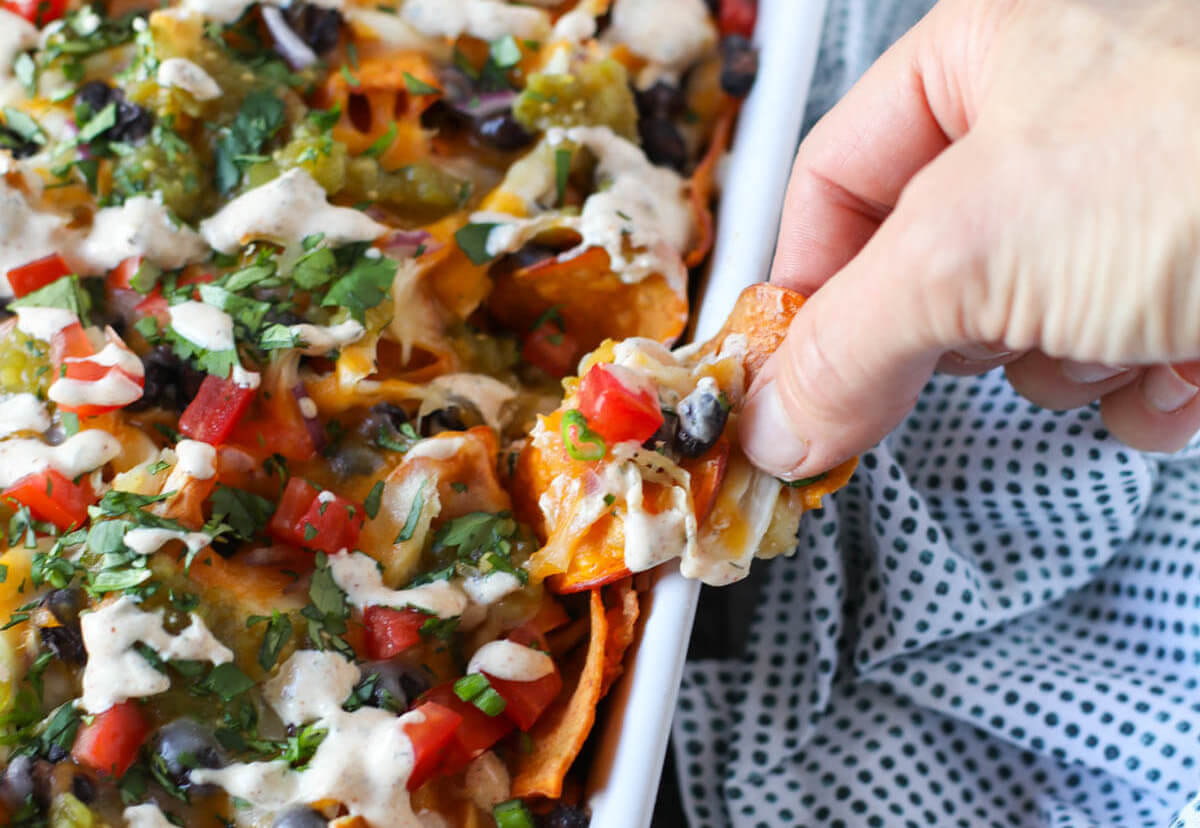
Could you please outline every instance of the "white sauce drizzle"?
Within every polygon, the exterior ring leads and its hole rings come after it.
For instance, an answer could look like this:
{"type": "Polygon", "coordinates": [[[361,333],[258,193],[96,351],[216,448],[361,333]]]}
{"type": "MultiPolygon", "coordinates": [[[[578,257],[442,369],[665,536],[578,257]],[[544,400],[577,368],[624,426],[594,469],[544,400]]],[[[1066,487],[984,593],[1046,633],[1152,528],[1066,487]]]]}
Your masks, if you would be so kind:
{"type": "Polygon", "coordinates": [[[216,473],[216,450],[214,446],[204,442],[184,439],[178,442],[174,449],[178,459],[176,466],[178,470],[194,479],[201,480],[211,479],[216,473]]]}
{"type": "Polygon", "coordinates": [[[552,673],[555,669],[553,660],[545,653],[506,639],[501,639],[486,643],[473,653],[467,668],[467,673],[486,673],[499,679],[513,681],[535,681],[552,673]]]}
{"type": "Polygon", "coordinates": [[[128,375],[138,377],[144,377],[144,366],[139,357],[127,348],[116,342],[109,341],[99,352],[87,357],[68,357],[64,360],[68,363],[91,362],[97,365],[116,368],[128,375]]]}
{"type": "Polygon", "coordinates": [[[151,555],[169,542],[175,540],[182,541],[190,552],[194,554],[210,544],[213,537],[203,532],[190,532],[160,528],[135,527],[126,532],[123,539],[125,545],[139,555],[151,555]]]}
{"type": "Polygon", "coordinates": [[[56,333],[78,321],[78,317],[72,312],[66,309],[51,307],[17,307],[16,311],[18,319],[17,328],[32,338],[46,342],[50,341],[56,333]]]}
{"type": "Polygon", "coordinates": [[[221,96],[222,90],[215,80],[200,66],[185,58],[173,57],[162,61],[156,73],[156,81],[160,86],[177,88],[189,94],[197,101],[206,101],[215,99],[221,96]]]}
{"type": "Polygon", "coordinates": [[[198,346],[210,351],[232,350],[235,346],[233,319],[228,313],[212,305],[197,301],[188,301],[168,307],[170,324],[178,335],[198,346]]]}
{"type": "Polygon", "coordinates": [[[11,439],[0,442],[0,488],[7,488],[24,476],[48,468],[52,469],[71,479],[100,467],[118,455],[121,450],[121,444],[116,438],[105,432],[97,429],[88,429],[75,434],[57,446],[52,446],[35,439],[11,439]]]}
{"type": "Polygon", "coordinates": [[[43,432],[50,428],[51,422],[47,408],[44,403],[31,393],[17,393],[0,401],[0,437],[5,437],[18,432],[43,432]]]}
{"type": "Polygon", "coordinates": [[[84,264],[85,272],[100,273],[115,267],[122,261],[130,257],[143,256],[166,269],[176,269],[205,258],[208,252],[203,240],[191,229],[174,225],[165,207],[147,196],[136,196],[125,201],[121,206],[102,208],[96,213],[90,230],[76,252],[76,259],[84,264]]]}
{"type": "Polygon", "coordinates": [[[57,378],[47,391],[48,398],[59,405],[74,407],[87,406],[120,407],[141,399],[143,388],[123,373],[115,370],[107,373],[98,380],[82,380],[66,377],[57,378]]]}
{"type": "Polygon", "coordinates": [[[449,437],[426,438],[415,443],[405,455],[405,461],[424,457],[434,460],[446,460],[455,456],[466,443],[466,438],[460,436],[449,437]]]}
{"type": "Polygon", "coordinates": [[[319,414],[318,408],[314,400],[306,396],[298,399],[298,404],[301,414],[307,419],[313,419],[319,414]]]}
{"type": "Polygon", "coordinates": [[[393,590],[384,584],[377,563],[373,558],[358,552],[348,553],[344,551],[329,557],[331,574],[335,582],[346,594],[347,600],[356,607],[382,606],[395,608],[412,607],[444,618],[459,617],[468,606],[468,597],[459,587],[445,580],[440,580],[404,590],[393,590]]]}
{"type": "Polygon", "coordinates": [[[200,225],[200,233],[212,248],[225,253],[233,253],[250,240],[268,240],[287,245],[300,243],[307,236],[323,233],[326,243],[334,247],[353,242],[373,240],[389,232],[389,228],[376,222],[358,210],[330,205],[322,188],[306,171],[296,168],[238,197],[200,225]]]}
{"type": "Polygon", "coordinates": [[[355,320],[351,319],[332,326],[320,326],[306,323],[296,324],[288,327],[292,334],[299,340],[302,353],[312,356],[319,356],[359,341],[365,334],[365,327],[355,320]]]}
{"type": "Polygon", "coordinates": [[[164,692],[170,687],[170,678],[156,669],[133,647],[138,641],[148,646],[164,659],[189,659],[221,664],[232,660],[233,653],[215,638],[198,615],[191,614],[191,624],[176,636],[163,630],[163,611],[145,612],[127,595],[80,615],[83,642],[89,657],[82,679],[83,692],[78,704],[89,713],[99,713],[127,699],[144,697],[164,692]]]}
{"type": "Polygon", "coordinates": [[[704,0],[615,0],[612,10],[611,23],[604,39],[627,46],[632,51],[651,63],[637,78],[639,88],[645,88],[664,75],[675,80],[687,68],[710,52],[716,43],[717,34],[704,0]]]}
{"type": "Polygon", "coordinates": [[[428,36],[438,36],[455,39],[464,34],[488,41],[511,35],[517,38],[533,40],[546,40],[551,32],[549,16],[544,10],[511,5],[499,0],[408,0],[401,10],[401,17],[416,30],[428,36]]]}
{"type": "Polygon", "coordinates": [[[72,234],[66,228],[66,220],[60,216],[33,210],[21,192],[10,187],[0,177],[0,297],[10,298],[13,294],[6,275],[7,271],[57,252],[65,253],[71,245],[72,234]]]}
{"type": "Polygon", "coordinates": [[[522,588],[521,580],[510,572],[495,571],[484,575],[473,575],[462,580],[461,586],[473,603],[486,606],[494,603],[522,588]]]}
{"type": "Polygon", "coordinates": [[[122,814],[127,824],[127,828],[177,828],[169,821],[155,803],[144,803],[139,805],[126,807],[122,814]]]}
{"type": "Polygon", "coordinates": [[[293,771],[285,761],[234,764],[219,770],[200,769],[190,772],[193,783],[219,785],[227,792],[267,811],[279,811],[291,805],[327,799],[339,801],[354,815],[360,815],[376,827],[419,828],[423,824],[413,812],[405,785],[414,764],[414,752],[404,725],[423,721],[423,714],[411,711],[401,716],[368,706],[348,713],[341,706],[359,679],[359,668],[335,652],[296,651],[263,688],[267,702],[287,725],[299,726],[312,721],[327,733],[304,771],[293,771]]]}

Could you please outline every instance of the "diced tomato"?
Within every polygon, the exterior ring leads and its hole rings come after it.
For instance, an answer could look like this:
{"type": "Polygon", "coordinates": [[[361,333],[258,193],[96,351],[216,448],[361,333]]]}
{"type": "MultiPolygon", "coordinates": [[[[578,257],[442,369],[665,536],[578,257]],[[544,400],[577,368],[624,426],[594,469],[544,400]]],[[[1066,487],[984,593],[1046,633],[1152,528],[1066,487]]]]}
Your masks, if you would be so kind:
{"type": "Polygon", "coordinates": [[[521,356],[524,361],[540,368],[553,377],[560,378],[572,373],[579,355],[579,344],[553,320],[546,320],[527,335],[522,346],[521,356]]]}
{"type": "Polygon", "coordinates": [[[662,424],[664,419],[656,393],[649,387],[640,384],[638,379],[627,368],[597,362],[581,380],[578,393],[579,409],[586,419],[590,427],[610,444],[632,440],[641,443],[652,436],[662,424]]]}
{"type": "Polygon", "coordinates": [[[63,16],[67,5],[67,0],[0,0],[0,7],[17,15],[40,27],[63,16]]]}
{"type": "MultiPolygon", "coordinates": [[[[107,364],[94,361],[95,352],[85,333],[81,334],[72,332],[66,335],[73,341],[62,343],[62,350],[77,352],[56,361],[54,376],[90,383],[103,380],[115,371],[138,388],[138,398],[145,384],[144,372],[126,366],[107,364]]],[[[132,400],[122,404],[90,403],[75,405],[58,402],[59,410],[72,412],[81,417],[91,417],[119,409],[132,400]]],[[[136,358],[121,339],[114,332],[108,331],[108,343],[127,352],[129,358],[136,358]]],[[[77,325],[64,329],[73,331],[77,325]]]]}
{"type": "Polygon", "coordinates": [[[14,295],[19,298],[35,291],[71,273],[70,269],[59,254],[53,254],[8,271],[7,277],[14,295]]]}
{"type": "Polygon", "coordinates": [[[367,607],[364,614],[366,656],[372,660],[388,659],[419,643],[421,628],[431,616],[413,609],[398,610],[380,606],[367,607]]]}
{"type": "Polygon", "coordinates": [[[224,444],[256,395],[256,389],[242,386],[229,379],[224,379],[210,374],[204,379],[196,396],[180,416],[179,430],[185,437],[215,445],[224,444]]]}
{"type": "Polygon", "coordinates": [[[0,494],[0,500],[12,499],[25,506],[36,519],[51,523],[62,531],[74,526],[81,526],[87,519],[87,507],[97,501],[89,481],[82,479],[78,485],[54,469],[46,469],[23,476],[0,494]]]}
{"type": "Polygon", "coordinates": [[[449,708],[427,700],[413,709],[423,715],[423,721],[406,723],[404,729],[414,749],[414,764],[407,783],[408,791],[416,790],[436,774],[447,749],[463,721],[462,717],[449,708]]]}
{"type": "Polygon", "coordinates": [[[115,705],[96,715],[92,722],[81,727],[76,737],[71,753],[77,762],[98,772],[110,775],[115,778],[122,777],[135,760],[139,749],[149,733],[150,728],[136,701],[127,701],[115,705]]]}
{"type": "Polygon", "coordinates": [[[134,290],[132,280],[141,267],[142,257],[134,256],[122,260],[116,267],[109,271],[106,281],[108,287],[115,289],[134,290]]]}
{"type": "Polygon", "coordinates": [[[278,453],[289,460],[300,462],[312,459],[317,450],[312,433],[302,414],[296,395],[292,393],[277,393],[260,396],[256,405],[239,424],[230,441],[245,448],[252,456],[265,457],[278,453]]]}
{"type": "Polygon", "coordinates": [[[268,526],[271,535],[281,541],[331,554],[356,547],[364,519],[364,507],[336,494],[321,492],[301,478],[291,477],[279,505],[268,526]]]}
{"type": "Polygon", "coordinates": [[[562,688],[562,680],[557,668],[551,673],[534,681],[513,681],[501,679],[484,672],[492,687],[505,700],[506,704],[502,715],[508,717],[522,731],[528,730],[537,720],[558,695],[562,688]]]}
{"type": "Polygon", "coordinates": [[[81,359],[94,355],[95,350],[83,327],[80,322],[76,321],[56,332],[51,339],[51,360],[56,376],[61,374],[67,358],[81,359]]]}
{"type": "Polygon", "coordinates": [[[757,0],[720,0],[718,16],[718,28],[722,34],[737,34],[747,38],[751,38],[755,28],[757,17],[757,0]]]}
{"type": "Polygon", "coordinates": [[[473,705],[458,698],[453,689],[453,681],[431,689],[422,697],[422,701],[432,701],[449,709],[462,718],[462,723],[457,729],[447,749],[439,773],[447,775],[456,773],[514,729],[514,722],[502,714],[491,717],[473,705]]]}

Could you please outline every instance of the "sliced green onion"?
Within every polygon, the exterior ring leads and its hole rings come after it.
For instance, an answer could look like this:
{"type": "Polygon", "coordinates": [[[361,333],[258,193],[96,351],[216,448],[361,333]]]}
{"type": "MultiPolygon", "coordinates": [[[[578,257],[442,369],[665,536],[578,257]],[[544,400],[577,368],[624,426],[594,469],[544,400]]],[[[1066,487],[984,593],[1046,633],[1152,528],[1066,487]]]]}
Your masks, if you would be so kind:
{"type": "Polygon", "coordinates": [[[532,816],[520,799],[514,799],[496,805],[493,809],[493,816],[499,828],[535,828],[532,816]]]}
{"type": "Polygon", "coordinates": [[[489,716],[496,716],[503,712],[506,706],[506,700],[493,688],[488,686],[485,690],[473,699],[471,703],[480,710],[489,716]]]}
{"type": "Polygon", "coordinates": [[[490,683],[486,677],[478,673],[472,673],[457,680],[453,686],[455,694],[464,702],[471,702],[482,693],[490,688],[490,683]]]}
{"type": "Polygon", "coordinates": [[[586,419],[582,413],[574,408],[563,413],[561,431],[563,440],[568,453],[573,459],[583,461],[595,461],[603,458],[607,449],[605,442],[602,437],[590,429],[586,419]]]}

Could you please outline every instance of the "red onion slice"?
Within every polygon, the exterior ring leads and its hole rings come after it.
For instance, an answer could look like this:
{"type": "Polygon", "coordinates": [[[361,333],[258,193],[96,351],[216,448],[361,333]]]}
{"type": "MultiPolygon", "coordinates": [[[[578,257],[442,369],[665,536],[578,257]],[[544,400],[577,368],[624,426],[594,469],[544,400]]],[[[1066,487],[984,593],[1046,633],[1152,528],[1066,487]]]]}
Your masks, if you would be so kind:
{"type": "Polygon", "coordinates": [[[440,243],[436,242],[431,234],[423,230],[394,230],[380,240],[379,244],[384,253],[393,258],[412,258],[418,255],[418,250],[423,254],[441,248],[440,243]]]}
{"type": "Polygon", "coordinates": [[[300,70],[312,65],[318,61],[318,57],[288,24],[279,8],[263,4],[260,9],[262,17],[275,42],[275,49],[293,70],[300,70]]]}

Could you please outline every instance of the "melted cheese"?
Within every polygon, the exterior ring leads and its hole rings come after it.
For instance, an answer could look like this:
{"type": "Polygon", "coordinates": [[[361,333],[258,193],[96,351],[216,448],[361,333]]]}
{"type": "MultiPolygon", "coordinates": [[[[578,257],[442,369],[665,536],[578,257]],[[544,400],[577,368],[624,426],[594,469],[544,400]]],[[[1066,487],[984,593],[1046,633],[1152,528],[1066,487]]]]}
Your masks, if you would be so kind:
{"type": "Polygon", "coordinates": [[[511,794],[511,781],[506,765],[494,752],[489,750],[476,757],[467,767],[464,777],[464,785],[473,803],[486,812],[490,812],[497,805],[509,799],[511,794]]]}
{"type": "Polygon", "coordinates": [[[191,229],[175,225],[165,207],[147,196],[136,196],[125,201],[121,206],[101,208],[96,214],[90,230],[75,253],[76,261],[84,263],[83,271],[91,273],[101,273],[116,267],[120,262],[130,257],[143,256],[165,269],[172,270],[207,258],[208,250],[202,239],[191,229]]]}
{"type": "Polygon", "coordinates": [[[211,479],[216,473],[216,448],[208,443],[192,440],[182,440],[175,446],[175,452],[178,458],[176,468],[193,479],[202,480],[211,479]]]}
{"type": "Polygon", "coordinates": [[[513,681],[535,681],[552,673],[555,669],[553,661],[546,653],[505,639],[485,643],[473,654],[467,668],[467,673],[486,673],[499,679],[513,681]]]}
{"type": "Polygon", "coordinates": [[[187,301],[169,307],[170,324],[178,335],[201,348],[211,351],[220,351],[233,349],[235,344],[233,319],[228,313],[212,305],[197,301],[187,301]]]}
{"type": "Polygon", "coordinates": [[[506,384],[486,375],[463,373],[439,376],[428,383],[435,396],[427,400],[422,406],[422,411],[433,410],[440,407],[443,403],[437,399],[437,392],[447,396],[458,397],[471,403],[479,411],[485,423],[498,431],[502,430],[507,420],[506,411],[509,405],[516,397],[516,391],[506,384]]]}
{"type": "Polygon", "coordinates": [[[32,393],[19,393],[7,397],[0,402],[0,438],[21,432],[43,432],[50,428],[51,421],[45,404],[32,393]]]}
{"type": "Polygon", "coordinates": [[[179,659],[202,660],[218,665],[232,660],[233,652],[215,639],[198,615],[192,614],[190,625],[177,635],[171,635],[163,629],[163,611],[144,612],[130,596],[122,596],[80,616],[82,635],[88,659],[83,676],[80,706],[89,713],[99,713],[127,699],[145,697],[164,692],[171,686],[169,677],[152,666],[133,646],[140,641],[166,660],[179,659]]]}
{"type": "Polygon", "coordinates": [[[161,62],[156,73],[156,81],[160,86],[177,88],[189,94],[197,101],[206,101],[215,99],[221,96],[222,90],[215,80],[200,66],[185,58],[173,57],[161,62]]]}
{"type": "Polygon", "coordinates": [[[28,474],[50,468],[71,479],[98,468],[117,456],[121,450],[121,443],[108,433],[94,428],[75,434],[55,447],[34,439],[10,439],[0,442],[0,488],[6,488],[28,474]]]}
{"type": "Polygon", "coordinates": [[[306,171],[296,168],[238,197],[200,225],[200,233],[212,248],[225,253],[235,253],[244,244],[253,240],[267,240],[285,245],[298,244],[307,236],[323,233],[326,243],[334,247],[353,242],[373,240],[389,232],[389,228],[376,222],[358,210],[330,205],[322,188],[306,171]]]}
{"type": "Polygon", "coordinates": [[[399,15],[415,30],[427,36],[439,36],[453,40],[465,34],[482,40],[491,41],[510,35],[520,39],[541,41],[547,39],[551,31],[549,15],[543,10],[511,5],[500,0],[407,0],[399,15]]]}
{"type": "Polygon", "coordinates": [[[356,607],[381,606],[398,608],[411,607],[445,618],[461,616],[468,605],[468,597],[459,587],[445,580],[441,580],[404,590],[393,590],[384,585],[378,566],[373,558],[359,552],[349,553],[343,551],[329,558],[331,573],[334,580],[345,593],[348,601],[356,607]]]}
{"type": "Polygon", "coordinates": [[[341,802],[351,814],[363,817],[373,825],[394,828],[421,828],[423,822],[414,814],[405,785],[414,765],[414,752],[404,727],[424,721],[423,714],[411,711],[401,716],[369,706],[347,713],[341,706],[359,679],[359,668],[336,653],[305,650],[294,653],[280,668],[278,675],[263,686],[265,700],[286,724],[297,727],[312,722],[327,733],[304,771],[293,771],[285,761],[234,764],[219,770],[197,769],[190,773],[193,783],[214,784],[264,810],[278,811],[296,804],[305,804],[324,799],[341,802]]]}

